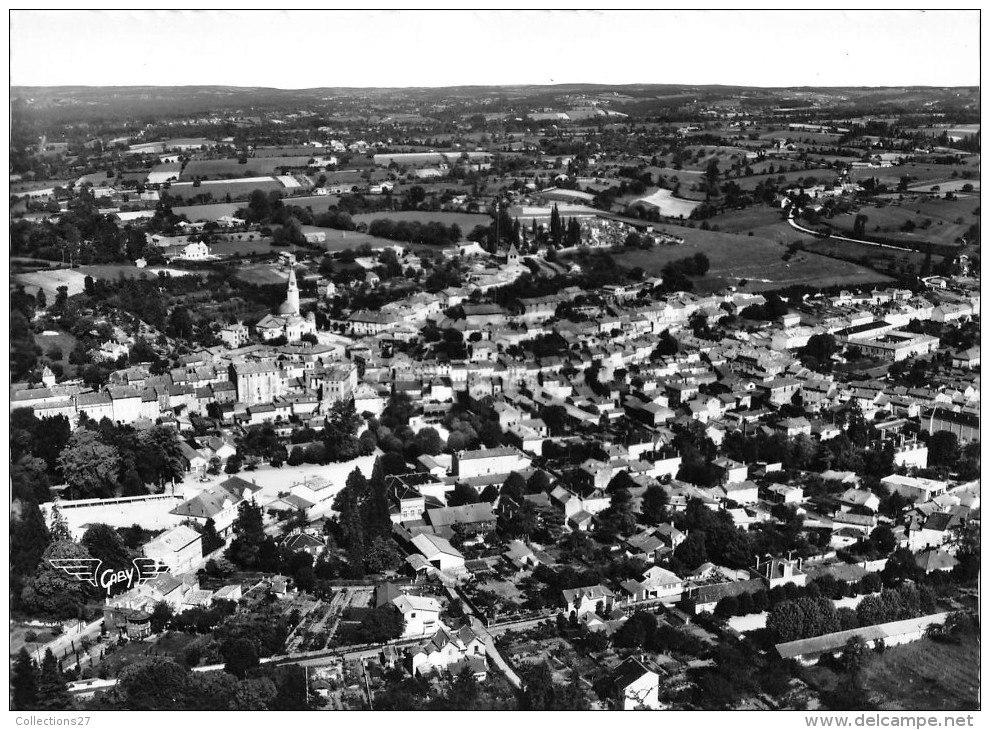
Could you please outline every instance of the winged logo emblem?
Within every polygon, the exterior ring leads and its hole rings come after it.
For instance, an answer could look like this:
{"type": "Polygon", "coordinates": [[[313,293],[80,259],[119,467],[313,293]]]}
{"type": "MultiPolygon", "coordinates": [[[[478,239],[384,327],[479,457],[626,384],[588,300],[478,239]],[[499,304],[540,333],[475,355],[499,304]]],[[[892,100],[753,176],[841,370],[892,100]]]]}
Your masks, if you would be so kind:
{"type": "Polygon", "coordinates": [[[108,595],[118,586],[128,589],[139,586],[163,573],[168,572],[168,566],[156,558],[139,557],[132,560],[132,567],[117,569],[103,566],[103,561],[98,558],[87,558],[49,559],[50,564],[81,581],[105,590],[108,595]]]}

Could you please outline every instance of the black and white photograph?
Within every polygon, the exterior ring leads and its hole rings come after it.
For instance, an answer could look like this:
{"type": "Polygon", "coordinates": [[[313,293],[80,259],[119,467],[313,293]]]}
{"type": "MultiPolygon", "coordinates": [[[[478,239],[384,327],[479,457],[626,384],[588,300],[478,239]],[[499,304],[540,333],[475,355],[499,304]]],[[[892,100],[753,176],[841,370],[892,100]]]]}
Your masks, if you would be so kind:
{"type": "Polygon", "coordinates": [[[528,729],[561,711],[580,728],[593,727],[589,711],[661,711],[676,730],[729,720],[720,711],[754,711],[749,727],[978,727],[981,705],[981,162],[980,9],[386,10],[9,9],[9,723],[123,728],[153,711],[183,711],[194,728],[242,711],[383,711],[416,724],[433,712],[515,712],[528,729]]]}

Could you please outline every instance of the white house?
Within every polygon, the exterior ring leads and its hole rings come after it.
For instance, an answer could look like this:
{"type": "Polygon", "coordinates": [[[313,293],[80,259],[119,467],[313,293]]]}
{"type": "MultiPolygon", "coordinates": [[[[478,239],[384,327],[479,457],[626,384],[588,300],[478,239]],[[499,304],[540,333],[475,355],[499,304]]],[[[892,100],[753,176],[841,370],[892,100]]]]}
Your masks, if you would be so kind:
{"type": "Polygon", "coordinates": [[[602,604],[603,613],[610,611],[613,605],[615,597],[613,592],[609,588],[599,585],[590,586],[573,589],[566,589],[562,591],[562,595],[565,611],[569,615],[573,612],[578,618],[587,613],[598,613],[598,604],[602,604]]]}
{"type": "Polygon", "coordinates": [[[653,710],[660,709],[662,705],[659,698],[659,675],[645,666],[641,661],[634,657],[628,657],[616,670],[616,678],[613,682],[614,700],[618,708],[624,710],[646,709],[653,710]]]}
{"type": "Polygon", "coordinates": [[[442,609],[440,603],[435,599],[427,597],[408,595],[403,594],[391,600],[391,604],[402,614],[404,622],[404,630],[401,638],[408,638],[429,635],[439,628],[439,615],[442,609]]]}

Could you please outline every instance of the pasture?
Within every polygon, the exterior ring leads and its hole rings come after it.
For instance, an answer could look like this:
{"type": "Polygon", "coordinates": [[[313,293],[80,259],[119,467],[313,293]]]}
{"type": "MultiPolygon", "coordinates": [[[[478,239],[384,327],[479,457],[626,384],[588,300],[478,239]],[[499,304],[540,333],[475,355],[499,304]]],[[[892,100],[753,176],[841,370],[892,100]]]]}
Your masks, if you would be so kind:
{"type": "Polygon", "coordinates": [[[202,179],[214,179],[255,177],[275,174],[276,170],[283,168],[299,169],[306,168],[310,157],[280,157],[248,158],[246,163],[242,164],[236,159],[192,160],[187,163],[180,178],[181,181],[190,181],[198,177],[202,179]]]}
{"type": "Polygon", "coordinates": [[[614,254],[615,260],[626,268],[641,267],[649,275],[659,275],[666,263],[702,252],[709,258],[710,268],[706,276],[694,282],[699,291],[712,291],[747,280],[746,291],[759,291],[798,285],[828,286],[842,284],[856,284],[885,281],[889,278],[857,264],[828,258],[811,253],[800,252],[788,261],[782,261],[787,249],[772,238],[764,236],[745,236],[727,233],[678,228],[675,232],[685,238],[683,245],[658,247],[650,250],[624,250],[614,254]]]}
{"type": "Polygon", "coordinates": [[[417,222],[422,223],[439,222],[446,226],[457,224],[462,229],[462,239],[478,225],[486,226],[492,223],[492,218],[486,214],[474,214],[454,212],[416,211],[397,211],[395,212],[382,212],[358,214],[352,217],[356,223],[365,223],[369,224],[375,219],[384,219],[395,221],[417,222]]]}
{"type": "Polygon", "coordinates": [[[278,284],[285,284],[288,278],[288,274],[274,268],[270,265],[266,264],[257,265],[241,266],[237,271],[236,277],[242,281],[251,284],[261,285],[278,284]]]}
{"type": "Polygon", "coordinates": [[[280,251],[289,250],[284,247],[273,247],[271,237],[262,237],[253,233],[253,239],[249,239],[249,234],[244,234],[244,240],[229,240],[213,242],[209,245],[210,251],[213,255],[224,258],[263,253],[274,253],[280,251]]]}
{"type": "Polygon", "coordinates": [[[978,709],[980,690],[980,648],[977,637],[966,636],[960,644],[941,643],[926,639],[900,646],[891,647],[868,663],[863,672],[864,685],[879,704],[879,710],[920,710],[933,712],[978,709]]]}
{"type": "Polygon", "coordinates": [[[973,181],[975,185],[979,177],[979,160],[976,156],[965,160],[963,164],[957,165],[944,165],[921,163],[908,163],[892,167],[859,169],[851,171],[851,181],[860,183],[864,180],[874,178],[894,190],[903,176],[910,176],[910,186],[926,189],[933,185],[953,180],[952,175],[954,171],[960,174],[967,170],[977,179],[973,181]]]}
{"type": "MultiPolygon", "coordinates": [[[[866,234],[912,243],[930,242],[941,245],[952,245],[980,218],[972,213],[979,203],[973,199],[955,200],[948,201],[943,198],[930,198],[926,196],[912,196],[880,208],[874,206],[861,208],[858,214],[867,215],[866,234]],[[910,222],[917,226],[912,232],[903,231],[902,227],[910,222]],[[924,228],[926,220],[931,222],[924,228]]],[[[844,235],[852,235],[856,216],[851,213],[837,216],[827,221],[830,225],[844,235]]]]}
{"type": "MultiPolygon", "coordinates": [[[[222,217],[235,215],[236,211],[247,206],[243,201],[238,203],[215,203],[200,205],[173,206],[173,212],[177,215],[185,215],[190,222],[205,221],[214,221],[222,217]]],[[[332,206],[339,202],[339,196],[299,196],[299,197],[282,197],[283,205],[291,205],[310,209],[316,214],[325,212],[332,206]]]]}
{"type": "MultiPolygon", "coordinates": [[[[348,231],[312,226],[303,226],[302,230],[307,233],[322,232],[326,234],[326,241],[315,245],[329,252],[338,252],[347,249],[356,249],[366,244],[373,249],[381,249],[387,246],[399,246],[413,250],[427,250],[440,251],[438,247],[407,243],[402,241],[394,241],[355,231],[348,231]]],[[[373,217],[381,217],[381,215],[373,215],[373,217]]]]}
{"type": "Polygon", "coordinates": [[[197,186],[190,182],[173,183],[166,191],[171,198],[179,200],[188,200],[201,195],[211,194],[213,200],[223,200],[229,195],[231,199],[238,198],[246,198],[255,190],[262,190],[266,192],[276,191],[284,194],[285,186],[275,178],[269,177],[261,177],[235,180],[211,181],[204,181],[201,185],[197,186]]]}

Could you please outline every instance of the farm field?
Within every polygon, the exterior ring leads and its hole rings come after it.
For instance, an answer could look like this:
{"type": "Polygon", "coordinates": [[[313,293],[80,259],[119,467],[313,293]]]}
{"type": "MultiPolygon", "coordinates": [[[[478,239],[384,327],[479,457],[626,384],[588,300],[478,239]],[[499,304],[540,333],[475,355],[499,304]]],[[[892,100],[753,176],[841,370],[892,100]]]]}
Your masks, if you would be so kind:
{"type": "Polygon", "coordinates": [[[306,168],[310,157],[282,157],[248,158],[246,163],[242,164],[236,159],[192,160],[187,163],[179,180],[190,181],[197,177],[214,179],[228,177],[238,178],[271,175],[279,168],[306,168]]]}
{"type": "MultiPolygon", "coordinates": [[[[928,242],[944,245],[953,245],[957,239],[964,235],[971,225],[979,221],[979,217],[971,214],[980,203],[971,199],[954,201],[947,201],[943,199],[929,199],[925,196],[906,199],[881,208],[871,206],[861,208],[859,214],[867,215],[866,233],[907,242],[928,242]],[[917,226],[914,232],[905,232],[900,228],[910,220],[917,226]],[[922,230],[922,224],[927,218],[933,222],[927,229],[922,230]]],[[[851,213],[837,216],[827,221],[833,228],[846,235],[852,235],[856,216],[851,213]]]]}
{"type": "Polygon", "coordinates": [[[274,268],[270,265],[266,264],[240,267],[237,271],[236,277],[241,280],[247,283],[260,285],[279,284],[284,284],[288,278],[288,274],[274,268]]]}
{"type": "Polygon", "coordinates": [[[492,221],[491,217],[485,214],[476,214],[452,212],[412,211],[392,212],[363,213],[353,216],[355,223],[368,223],[377,219],[387,219],[393,221],[405,221],[410,222],[414,221],[422,223],[438,222],[448,226],[455,224],[462,228],[462,240],[476,225],[488,226],[492,221]]]}
{"type": "Polygon", "coordinates": [[[215,181],[206,181],[198,187],[190,183],[173,183],[167,192],[171,198],[179,200],[190,199],[200,195],[209,194],[215,199],[224,199],[228,194],[231,198],[246,197],[257,188],[266,192],[274,191],[281,192],[286,190],[285,186],[273,177],[247,180],[215,181]]]}
{"type": "Polygon", "coordinates": [[[871,168],[852,171],[851,178],[853,182],[861,182],[866,179],[875,178],[892,189],[896,187],[902,177],[906,175],[911,176],[911,185],[919,187],[929,186],[952,179],[952,171],[961,172],[968,170],[978,179],[979,175],[979,158],[969,158],[963,165],[943,165],[919,163],[907,163],[902,165],[884,168],[871,168]]]}
{"type": "MultiPolygon", "coordinates": [[[[173,212],[177,215],[185,215],[190,222],[203,221],[214,221],[225,216],[233,216],[237,210],[247,206],[243,201],[236,203],[215,203],[202,205],[182,206],[173,206],[173,212]]],[[[315,213],[322,213],[339,202],[339,196],[302,196],[298,197],[282,197],[283,205],[291,205],[304,208],[309,207],[315,213]]]]}
{"type": "Polygon", "coordinates": [[[664,265],[670,261],[703,253],[710,259],[709,273],[695,283],[698,290],[711,291],[737,284],[740,279],[748,280],[745,290],[760,291],[800,284],[823,286],[887,281],[887,277],[858,264],[832,259],[806,252],[797,254],[788,262],[781,260],[787,248],[770,238],[680,228],[675,231],[686,239],[683,245],[659,247],[649,250],[623,251],[614,255],[617,262],[626,267],[641,267],[650,275],[660,274],[664,265]]]}
{"type": "Polygon", "coordinates": [[[230,240],[217,242],[210,244],[210,250],[213,255],[220,257],[227,257],[263,253],[269,253],[288,250],[284,247],[272,247],[271,237],[260,237],[255,235],[254,240],[247,240],[247,235],[243,241],[230,240]]]}
{"type": "Polygon", "coordinates": [[[181,164],[177,162],[171,162],[169,163],[161,163],[152,168],[148,174],[146,180],[146,184],[158,184],[166,182],[170,180],[178,180],[181,170],[181,164]]]}
{"type": "Polygon", "coordinates": [[[908,710],[945,711],[979,709],[980,684],[980,648],[975,637],[964,637],[962,645],[939,643],[926,638],[910,644],[888,648],[885,653],[869,663],[863,671],[864,685],[879,704],[880,710],[908,710]]]}
{"type": "Polygon", "coordinates": [[[67,286],[69,296],[80,293],[84,290],[85,277],[89,275],[96,279],[108,279],[115,280],[121,275],[130,278],[137,278],[143,274],[150,278],[157,276],[158,271],[166,271],[173,276],[183,276],[193,272],[165,267],[139,268],[133,265],[117,264],[99,265],[84,266],[74,269],[65,268],[28,272],[15,275],[15,279],[25,285],[25,289],[32,293],[41,287],[50,299],[56,295],[59,286],[67,286]]]}
{"type": "Polygon", "coordinates": [[[686,219],[697,206],[697,202],[675,198],[670,190],[660,189],[650,194],[633,200],[629,205],[636,206],[652,207],[657,208],[662,216],[678,218],[682,216],[686,219]]]}
{"type": "Polygon", "coordinates": [[[744,235],[750,231],[754,231],[754,237],[761,228],[773,226],[781,222],[782,216],[780,209],[767,206],[752,206],[742,210],[726,211],[710,219],[709,223],[713,226],[718,225],[721,232],[732,233],[740,233],[744,235]]]}
{"type": "Polygon", "coordinates": [[[314,244],[329,252],[337,252],[349,249],[356,249],[366,244],[375,249],[381,249],[387,246],[393,246],[397,245],[415,251],[432,251],[437,252],[441,251],[441,247],[390,240],[363,233],[311,226],[302,226],[302,230],[307,233],[322,232],[326,233],[326,242],[314,244]]]}

